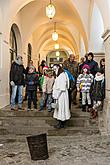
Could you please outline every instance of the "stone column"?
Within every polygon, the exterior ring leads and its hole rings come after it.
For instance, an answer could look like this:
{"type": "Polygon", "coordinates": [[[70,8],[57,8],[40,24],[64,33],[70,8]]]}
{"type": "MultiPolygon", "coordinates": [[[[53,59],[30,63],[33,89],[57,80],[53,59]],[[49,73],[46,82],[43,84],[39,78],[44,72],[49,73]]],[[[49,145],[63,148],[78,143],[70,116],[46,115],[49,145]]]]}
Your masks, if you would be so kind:
{"type": "Polygon", "coordinates": [[[104,130],[106,134],[110,134],[110,29],[107,29],[103,35],[102,38],[104,39],[105,51],[105,71],[106,87],[106,97],[104,101],[103,114],[103,122],[104,130]]]}

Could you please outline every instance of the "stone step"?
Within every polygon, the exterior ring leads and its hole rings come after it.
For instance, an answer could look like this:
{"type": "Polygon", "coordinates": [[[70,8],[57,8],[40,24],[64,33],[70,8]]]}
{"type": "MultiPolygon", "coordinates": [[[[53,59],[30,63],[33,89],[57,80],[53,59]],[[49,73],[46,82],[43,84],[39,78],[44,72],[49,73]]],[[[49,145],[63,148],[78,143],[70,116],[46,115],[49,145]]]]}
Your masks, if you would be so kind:
{"type": "Polygon", "coordinates": [[[48,135],[51,136],[72,136],[79,133],[82,134],[87,135],[100,134],[100,132],[98,128],[93,129],[92,127],[88,128],[90,127],[86,128],[80,127],[67,127],[69,128],[64,129],[66,128],[62,129],[58,129],[48,130],[48,135]]]}
{"type": "Polygon", "coordinates": [[[53,116],[53,112],[49,112],[46,110],[45,110],[41,112],[35,111],[36,110],[27,112],[27,110],[26,109],[21,111],[11,111],[9,107],[8,108],[0,110],[0,135],[9,135],[7,134],[16,135],[27,135],[25,136],[31,135],[35,135],[41,133],[47,133],[47,135],[52,136],[70,136],[78,133],[87,134],[99,133],[98,124],[98,120],[91,120],[90,118],[90,114],[87,112],[83,112],[79,109],[75,108],[72,109],[71,116],[72,116],[70,120],[66,122],[66,128],[62,129],[56,129],[53,127],[56,123],[56,120],[51,116],[53,116]]]}
{"type": "MultiPolygon", "coordinates": [[[[19,111],[4,110],[0,110],[0,117],[8,117],[6,116],[10,117],[8,116],[12,117],[16,117],[14,116],[19,117],[52,117],[53,116],[53,112],[48,112],[47,110],[41,111],[34,111],[36,110],[32,111],[29,111],[29,112],[25,110],[19,111]]],[[[82,112],[81,110],[77,109],[76,111],[72,111],[71,114],[72,117],[86,117],[84,118],[89,117],[89,113],[87,112],[82,112]]]]}
{"type": "MultiPolygon", "coordinates": [[[[56,125],[56,120],[50,117],[16,117],[0,117],[0,135],[10,134],[23,135],[27,134],[26,135],[30,134],[46,132],[47,134],[49,130],[49,135],[54,134],[54,129],[54,125],[56,125]],[[53,133],[51,133],[52,131],[53,133]]],[[[81,132],[85,130],[98,130],[98,121],[94,120],[87,119],[83,118],[76,118],[72,117],[69,121],[66,122],[66,128],[64,132],[64,134],[68,134],[65,132],[68,132],[70,130],[70,135],[72,131],[75,132],[75,131],[74,128],[78,128],[75,130],[77,130],[76,132],[81,132]],[[70,129],[71,127],[73,129],[70,129]],[[80,129],[81,127],[81,131],[80,129]]],[[[56,132],[55,134],[57,134],[56,132]]]]}
{"type": "MultiPolygon", "coordinates": [[[[10,117],[0,117],[0,126],[6,127],[10,129],[11,129],[11,127],[15,126],[20,128],[21,127],[26,127],[24,126],[31,127],[35,127],[33,126],[40,127],[49,127],[55,125],[56,121],[56,120],[51,117],[37,117],[33,116],[35,117],[30,116],[26,117],[15,117],[17,116],[13,117],[9,116],[10,117]]],[[[77,118],[75,117],[71,117],[71,119],[66,122],[67,126],[79,127],[83,126],[81,127],[86,127],[90,126],[94,127],[98,126],[98,121],[96,120],[92,120],[89,118],[81,117],[77,118]]]]}
{"type": "Polygon", "coordinates": [[[53,127],[48,128],[40,127],[35,127],[31,128],[27,127],[22,127],[24,128],[19,129],[15,127],[13,127],[13,128],[9,130],[8,128],[8,130],[5,128],[0,128],[0,135],[23,135],[27,136],[31,135],[35,135],[43,133],[45,133],[49,136],[71,136],[75,134],[80,133],[87,135],[98,134],[100,133],[98,128],[94,128],[90,127],[86,128],[82,127],[68,127],[60,129],[56,129],[53,127]]]}

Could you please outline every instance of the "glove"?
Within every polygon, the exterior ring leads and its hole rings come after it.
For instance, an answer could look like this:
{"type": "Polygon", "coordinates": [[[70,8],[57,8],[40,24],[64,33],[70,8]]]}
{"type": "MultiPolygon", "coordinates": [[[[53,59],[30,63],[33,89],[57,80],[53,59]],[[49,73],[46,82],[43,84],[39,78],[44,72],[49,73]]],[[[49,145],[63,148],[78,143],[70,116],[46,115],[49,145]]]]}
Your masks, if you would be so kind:
{"type": "Polygon", "coordinates": [[[15,86],[15,84],[12,80],[10,83],[11,86],[15,86]]]}
{"type": "Polygon", "coordinates": [[[30,80],[29,85],[33,85],[34,83],[35,82],[31,81],[30,80]]]}

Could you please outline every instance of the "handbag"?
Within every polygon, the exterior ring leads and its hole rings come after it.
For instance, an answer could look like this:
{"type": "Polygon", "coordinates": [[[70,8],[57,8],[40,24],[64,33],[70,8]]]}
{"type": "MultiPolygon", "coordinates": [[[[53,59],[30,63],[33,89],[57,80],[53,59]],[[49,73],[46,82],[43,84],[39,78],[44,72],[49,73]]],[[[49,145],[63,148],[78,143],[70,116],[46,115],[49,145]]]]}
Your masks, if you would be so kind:
{"type": "Polygon", "coordinates": [[[55,102],[51,103],[51,107],[54,109],[58,109],[58,100],[54,100],[54,101],[55,102]]]}

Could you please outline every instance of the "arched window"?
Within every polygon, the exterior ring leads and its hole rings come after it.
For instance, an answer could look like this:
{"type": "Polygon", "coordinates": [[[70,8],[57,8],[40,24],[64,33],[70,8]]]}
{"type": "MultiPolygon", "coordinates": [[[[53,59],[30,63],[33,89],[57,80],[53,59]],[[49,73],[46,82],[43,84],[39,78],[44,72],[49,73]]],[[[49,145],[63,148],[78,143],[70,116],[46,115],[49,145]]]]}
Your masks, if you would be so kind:
{"type": "Polygon", "coordinates": [[[12,64],[13,59],[14,61],[17,55],[17,42],[15,32],[13,28],[13,26],[11,27],[10,38],[10,49],[11,61],[12,64]]]}
{"type": "Polygon", "coordinates": [[[30,60],[31,60],[32,52],[32,47],[30,43],[28,45],[28,52],[27,56],[28,54],[27,60],[28,58],[28,65],[30,60]]]}

